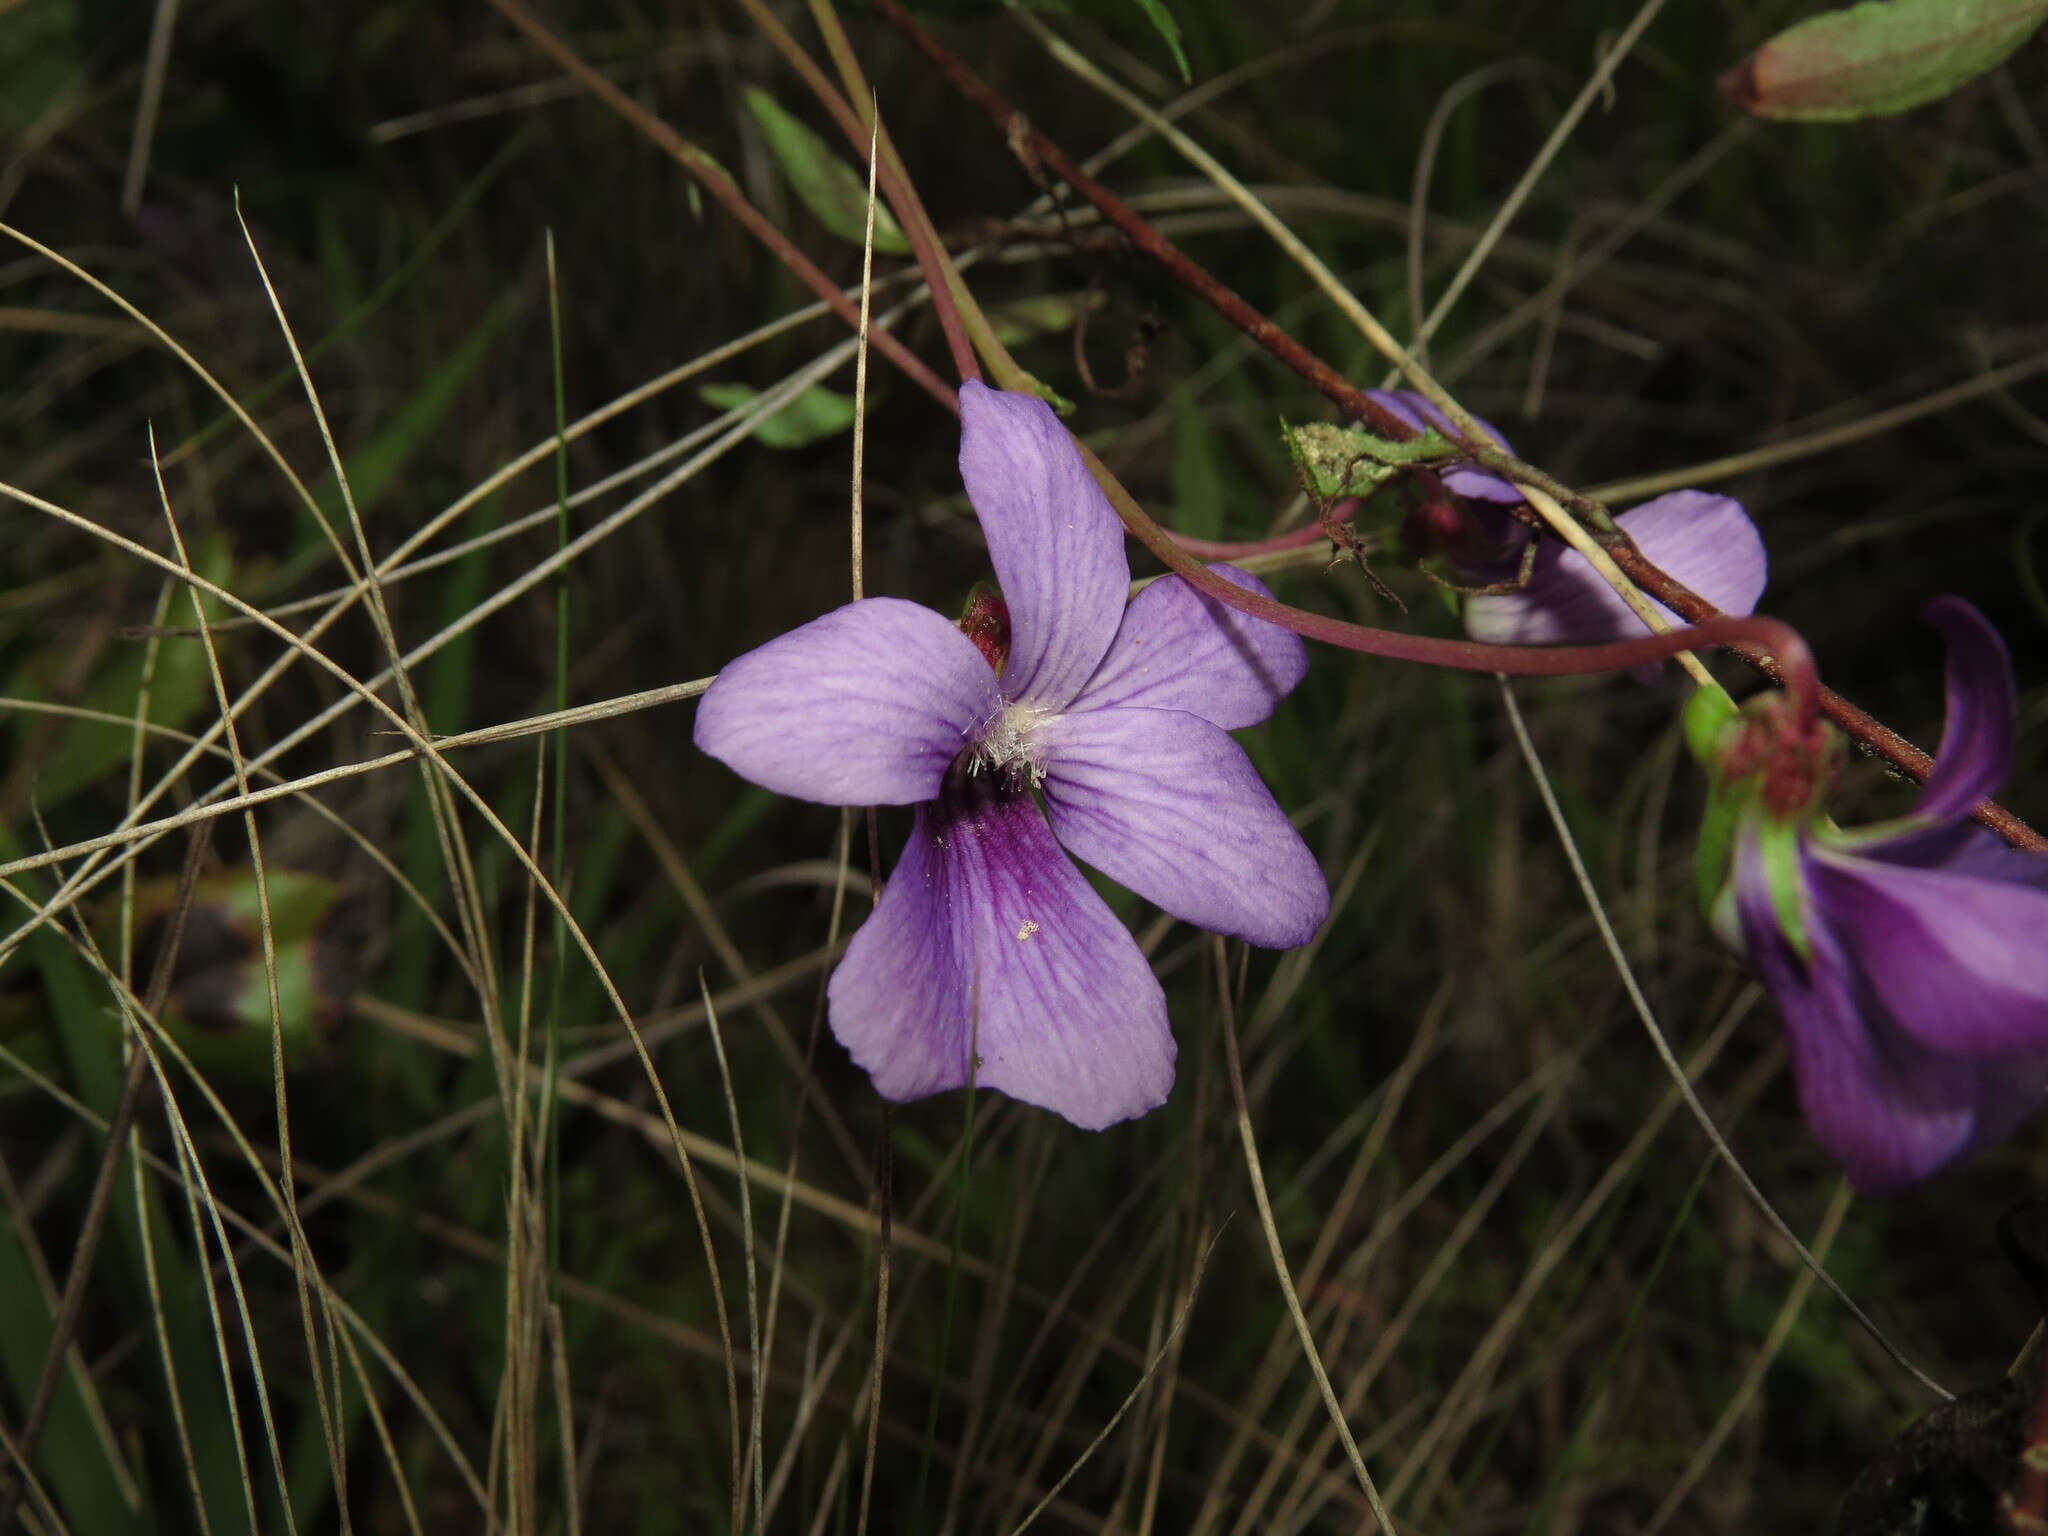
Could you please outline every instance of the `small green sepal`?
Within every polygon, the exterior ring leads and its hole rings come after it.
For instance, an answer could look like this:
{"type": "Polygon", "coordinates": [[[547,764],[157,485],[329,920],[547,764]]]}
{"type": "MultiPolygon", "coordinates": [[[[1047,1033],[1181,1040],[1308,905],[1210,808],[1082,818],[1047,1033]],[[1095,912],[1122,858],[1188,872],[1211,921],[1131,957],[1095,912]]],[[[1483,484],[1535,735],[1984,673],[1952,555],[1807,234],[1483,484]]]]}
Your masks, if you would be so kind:
{"type": "Polygon", "coordinates": [[[1711,777],[1719,779],[1721,758],[1731,729],[1738,727],[1740,712],[1732,697],[1717,684],[1697,688],[1687,702],[1682,713],[1682,723],[1687,745],[1694,758],[1711,777]]]}
{"type": "Polygon", "coordinates": [[[1804,963],[1811,963],[1811,945],[1805,921],[1805,885],[1803,874],[1805,824],[1759,817],[1752,834],[1756,837],[1773,909],[1783,934],[1804,963]]]}

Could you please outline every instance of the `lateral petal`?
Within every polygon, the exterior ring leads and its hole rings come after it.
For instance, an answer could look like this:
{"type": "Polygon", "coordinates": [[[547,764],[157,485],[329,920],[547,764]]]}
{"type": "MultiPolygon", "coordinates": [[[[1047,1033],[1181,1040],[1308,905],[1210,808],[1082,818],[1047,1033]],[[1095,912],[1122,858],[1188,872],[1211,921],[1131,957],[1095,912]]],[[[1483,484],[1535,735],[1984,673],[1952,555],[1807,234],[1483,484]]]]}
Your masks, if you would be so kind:
{"type": "Polygon", "coordinates": [[[1939,597],[1928,603],[1922,616],[1943,633],[1948,649],[1945,672],[1946,708],[1943,736],[1936,760],[1914,809],[1916,815],[1945,819],[1962,818],[1998,788],[2010,770],[2015,746],[2017,703],[2010,655],[2000,635],[1974,606],[1957,597],[1939,597]]]}
{"type": "MultiPolygon", "coordinates": [[[[1302,638],[1281,626],[1248,616],[1201,593],[1179,576],[1168,575],[1147,585],[1129,604],[1108,651],[1081,693],[1068,705],[1072,712],[1131,706],[1188,711],[1228,730],[1262,722],[1303,677],[1309,662],[1302,638]]],[[[1272,595],[1257,578],[1226,564],[1209,565],[1210,572],[1263,597],[1272,595]]]]}
{"type": "Polygon", "coordinates": [[[1815,901],[1852,962],[1861,967],[1888,1014],[1924,1046],[1951,1054],[2005,1056],[2048,1049],[2048,889],[2004,879],[1981,877],[1944,868],[1926,869],[1823,851],[1810,861],[1815,901]]]}
{"type": "Polygon", "coordinates": [[[1069,433],[1043,400],[969,381],[961,388],[961,473],[987,542],[1011,621],[1011,647],[1001,686],[1007,698],[1061,709],[1079,692],[1108,648],[1123,615],[1129,573],[1121,522],[1086,467],[1069,433]]]}
{"type": "MultiPolygon", "coordinates": [[[[1647,559],[1728,614],[1752,613],[1767,581],[1767,560],[1760,536],[1741,504],[1727,497],[1689,490],[1669,493],[1621,515],[1615,520],[1635,541],[1647,559]]],[[[1581,555],[1556,539],[1546,539],[1537,553],[1528,586],[1520,592],[1477,596],[1465,601],[1465,629],[1474,639],[1501,644],[1597,643],[1643,635],[1645,625],[1581,555]]],[[[1660,604],[1657,609],[1674,625],[1685,622],[1660,604]]]]}
{"type": "Polygon", "coordinates": [[[1887,1193],[1923,1180],[1980,1140],[1980,1106],[1990,1086],[1983,1065],[1930,1050],[1887,1023],[1825,922],[1809,921],[1812,966],[1802,963],[1780,929],[1758,861],[1746,849],[1737,858],[1737,909],[1742,937],[1752,962],[1776,999],[1783,1019],[1800,1102],[1815,1139],[1842,1164],[1853,1183],[1867,1193],[1887,1193]]]}
{"type": "Polygon", "coordinates": [[[915,804],[935,797],[948,766],[1000,703],[993,671],[969,638],[939,614],[903,599],[876,596],[848,604],[729,662],[698,704],[693,734],[696,745],[743,776],[779,793],[833,805],[915,804]]]}
{"type": "Polygon", "coordinates": [[[828,987],[831,1028],[884,1097],[901,1102],[974,1083],[1051,1110],[1085,1129],[1100,1129],[1163,1104],[1173,1082],[1175,1053],[1162,990],[1129,933],[1060,849],[1026,788],[1003,788],[998,774],[954,774],[937,801],[919,808],[911,838],[872,915],[854,936],[828,987]]]}
{"type": "Polygon", "coordinates": [[[1329,889],[1316,860],[1261,781],[1243,750],[1221,728],[1195,715],[1175,710],[1116,708],[1068,714],[1042,727],[1048,762],[1043,790],[1053,829],[1070,852],[1182,920],[1269,947],[1290,947],[1307,942],[1328,914],[1329,889]]]}

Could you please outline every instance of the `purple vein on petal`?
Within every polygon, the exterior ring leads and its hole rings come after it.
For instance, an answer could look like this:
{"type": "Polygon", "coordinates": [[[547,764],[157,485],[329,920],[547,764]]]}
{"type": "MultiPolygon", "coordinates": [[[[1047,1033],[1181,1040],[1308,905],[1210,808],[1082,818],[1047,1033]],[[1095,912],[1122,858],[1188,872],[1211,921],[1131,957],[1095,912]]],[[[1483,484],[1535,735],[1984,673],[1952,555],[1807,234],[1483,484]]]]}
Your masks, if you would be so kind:
{"type": "Polygon", "coordinates": [[[1968,1149],[1980,1130],[1979,1106],[1986,1086],[1981,1066],[1926,1049],[1887,1021],[1837,945],[1834,929],[1816,917],[1808,922],[1813,965],[1802,964],[1779,928],[1767,885],[1754,850],[1746,846],[1737,863],[1737,909],[1745,946],[1783,1015],[1801,1106],[1816,1140],[1840,1161],[1857,1187],[1873,1194],[1897,1189],[1921,1180],[1968,1149]]]}
{"type": "MultiPolygon", "coordinates": [[[[1728,614],[1752,614],[1767,581],[1767,559],[1760,535],[1738,501],[1694,490],[1668,493],[1622,515],[1616,521],[1650,561],[1728,614]]],[[[1538,550],[1528,586],[1522,591],[1472,597],[1465,604],[1465,628],[1474,639],[1501,644],[1588,644],[1639,637],[1648,628],[1582,555],[1556,540],[1546,540],[1538,550]]],[[[1675,626],[1684,621],[1658,603],[1658,611],[1675,626]]]]}
{"type": "Polygon", "coordinates": [[[934,797],[948,766],[998,703],[994,674],[971,640],[939,614],[903,599],[876,596],[843,606],[729,662],[699,703],[694,730],[695,744],[743,776],[779,793],[832,805],[916,804],[934,797]]]}
{"type": "Polygon", "coordinates": [[[1129,576],[1122,524],[1084,464],[1070,436],[1044,401],[969,381],[961,389],[962,431],[960,464],[963,480],[984,532],[1011,621],[1011,650],[1002,682],[1005,696],[1053,709],[1062,708],[1080,691],[1107,649],[1122,617],[1129,576]]]}
{"type": "MultiPolygon", "coordinates": [[[[1180,577],[1168,575],[1146,586],[1131,602],[1104,659],[1070,707],[1074,712],[1131,706],[1188,711],[1228,730],[1260,723],[1299,682],[1309,666],[1305,642],[1291,631],[1236,611],[1200,593],[1180,577]]],[[[1256,577],[1220,563],[1207,569],[1231,583],[1265,597],[1272,594],[1256,577]]]]}
{"type": "Polygon", "coordinates": [[[857,932],[829,985],[830,1021],[835,1034],[888,1099],[909,1100],[974,1082],[1057,1112],[1084,1129],[1100,1129],[1163,1104],[1173,1081],[1174,1046],[1161,989],[1132,937],[1058,846],[1027,788],[1003,786],[1001,774],[955,772],[937,801],[919,809],[909,843],[869,921],[857,932]]]}
{"type": "Polygon", "coordinates": [[[1044,792],[1054,829],[1065,846],[1078,857],[1182,920],[1272,948],[1307,943],[1328,913],[1329,895],[1321,869],[1236,742],[1209,721],[1181,711],[1125,708],[1070,714],[1045,727],[1049,760],[1044,792]]]}
{"type": "Polygon", "coordinates": [[[1946,716],[1940,749],[1915,808],[1916,814],[1943,819],[1961,818],[1997,789],[2011,768],[2016,736],[2017,704],[2010,656],[2000,635],[1972,605],[1954,597],[1942,597],[1929,602],[1923,616],[1943,633],[1949,647],[1945,670],[1946,716]]]}

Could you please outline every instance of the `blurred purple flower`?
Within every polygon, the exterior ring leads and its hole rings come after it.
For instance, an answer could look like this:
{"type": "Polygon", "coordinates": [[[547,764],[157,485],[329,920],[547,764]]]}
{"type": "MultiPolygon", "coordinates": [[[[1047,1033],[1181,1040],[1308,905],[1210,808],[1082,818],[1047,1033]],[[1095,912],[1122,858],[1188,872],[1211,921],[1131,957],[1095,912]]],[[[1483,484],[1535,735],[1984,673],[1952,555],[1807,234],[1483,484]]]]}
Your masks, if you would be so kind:
{"type": "Polygon", "coordinates": [[[1967,818],[2009,773],[2015,741],[2016,705],[2010,658],[1998,634],[1973,606],[1945,597],[1929,605],[1926,616],[1948,640],[1946,724],[1938,758],[1910,817],[1850,834],[1825,826],[1801,826],[1788,865],[1772,864],[1761,819],[1752,818],[1737,841],[1732,895],[1739,936],[1783,1013],[1801,1105],[1816,1137],[1866,1192],[1896,1190],[2011,1132],[2048,1094],[2048,856],[2017,851],[1967,818]]]}
{"type": "MultiPolygon", "coordinates": [[[[1649,561],[1727,614],[1752,614],[1767,582],[1767,561],[1761,538],[1739,501],[1691,489],[1665,494],[1615,517],[1649,561]]],[[[1527,587],[1518,592],[1469,596],[1464,603],[1464,626],[1472,639],[1501,644],[1587,644],[1634,638],[1646,631],[1642,622],[1581,555],[1556,539],[1545,539],[1537,552],[1527,587]]],[[[1491,472],[1467,465],[1440,473],[1444,489],[1468,499],[1466,545],[1489,551],[1484,562],[1460,561],[1466,576],[1477,585],[1514,576],[1520,552],[1533,531],[1507,513],[1506,506],[1524,500],[1519,489],[1491,472]]],[[[1450,422],[1426,397],[1406,391],[1368,391],[1373,399],[1413,427],[1451,432],[1450,422]]],[[[1657,608],[1675,626],[1686,621],[1658,603],[1657,608]]],[[[1506,447],[1506,439],[1490,423],[1480,422],[1506,447]]]]}
{"type": "MultiPolygon", "coordinates": [[[[1065,430],[1043,401],[970,382],[961,388],[961,469],[1008,606],[1007,661],[978,603],[972,636],[930,609],[897,598],[863,598],[733,660],[701,700],[695,743],[754,782],[799,798],[835,805],[915,805],[910,839],[868,922],[856,934],[828,986],[831,1028],[886,1098],[903,1101],[974,1083],[1047,1108],[1090,1130],[1141,1114],[1165,1101],[1176,1058],[1162,990],[1131,936],[1069,859],[1064,848],[1177,917],[1266,947],[1305,943],[1327,915],[1328,889],[1317,863],[1228,731],[1262,721],[1306,671],[1300,637],[1212,602],[1176,577],[1154,582],[1131,601],[1122,527],[1065,430]]],[[[1224,578],[1263,594],[1254,577],[1217,565],[1224,578]]]]}

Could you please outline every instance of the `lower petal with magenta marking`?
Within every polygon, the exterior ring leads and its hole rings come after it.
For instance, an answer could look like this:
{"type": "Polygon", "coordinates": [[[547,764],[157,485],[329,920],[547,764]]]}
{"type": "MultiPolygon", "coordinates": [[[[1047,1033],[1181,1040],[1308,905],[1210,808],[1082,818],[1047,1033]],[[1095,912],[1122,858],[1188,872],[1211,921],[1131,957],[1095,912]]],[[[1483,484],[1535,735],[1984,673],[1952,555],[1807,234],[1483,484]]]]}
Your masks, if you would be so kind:
{"type": "Polygon", "coordinates": [[[1087,1130],[1143,1114],[1164,1102],[1173,1081],[1175,1052],[1162,990],[1129,933],[1059,848],[1026,786],[1001,773],[953,770],[937,800],[919,808],[909,843],[868,922],[856,933],[828,988],[832,1031],[885,1097],[901,1102],[973,1083],[1052,1110],[1087,1130]]]}

